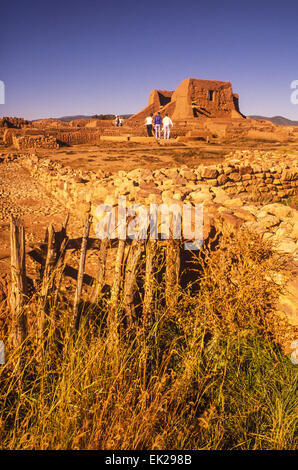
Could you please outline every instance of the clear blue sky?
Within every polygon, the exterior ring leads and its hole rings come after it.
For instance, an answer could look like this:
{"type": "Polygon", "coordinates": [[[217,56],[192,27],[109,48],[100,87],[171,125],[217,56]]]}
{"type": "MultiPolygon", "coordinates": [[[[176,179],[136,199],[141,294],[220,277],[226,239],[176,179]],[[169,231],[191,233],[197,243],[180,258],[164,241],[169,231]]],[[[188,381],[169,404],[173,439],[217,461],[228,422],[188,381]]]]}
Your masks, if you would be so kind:
{"type": "Polygon", "coordinates": [[[132,0],[59,0],[22,0],[1,2],[0,55],[0,79],[6,84],[6,104],[0,106],[0,115],[18,116],[33,119],[78,114],[113,113],[135,113],[146,105],[151,88],[175,89],[182,80],[188,77],[231,81],[234,91],[240,94],[240,109],[244,114],[281,115],[298,120],[298,106],[290,103],[290,82],[298,79],[298,1],[252,1],[231,0],[207,2],[183,0],[138,1],[132,0]]]}

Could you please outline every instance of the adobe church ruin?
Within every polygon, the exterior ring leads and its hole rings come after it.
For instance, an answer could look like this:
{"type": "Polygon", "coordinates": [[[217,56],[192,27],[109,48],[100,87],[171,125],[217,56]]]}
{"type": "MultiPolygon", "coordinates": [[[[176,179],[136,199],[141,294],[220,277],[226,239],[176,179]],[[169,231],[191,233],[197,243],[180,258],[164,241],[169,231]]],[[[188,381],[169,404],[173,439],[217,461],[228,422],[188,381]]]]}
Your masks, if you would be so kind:
{"type": "Polygon", "coordinates": [[[154,90],[150,93],[148,106],[138,113],[131,117],[129,121],[133,122],[142,121],[151,113],[156,113],[159,111],[162,115],[169,114],[173,121],[192,121],[198,118],[217,118],[240,119],[245,118],[239,111],[238,95],[233,93],[231,82],[198,79],[190,78],[181,82],[175,91],[154,90]]]}
{"type": "Polygon", "coordinates": [[[19,118],[0,118],[0,144],[7,146],[13,146],[18,150],[39,149],[47,149],[52,150],[62,146],[85,144],[96,145],[104,141],[127,141],[144,142],[148,139],[145,126],[145,118],[150,114],[160,112],[162,117],[167,113],[175,124],[170,136],[174,139],[178,138],[181,143],[196,140],[221,143],[241,139],[246,141],[273,142],[296,142],[298,135],[298,126],[278,126],[268,121],[257,121],[244,116],[239,109],[239,96],[234,93],[230,82],[189,78],[182,81],[175,91],[159,90],[155,89],[150,93],[148,105],[144,109],[123,122],[123,126],[115,127],[113,120],[103,120],[95,118],[86,118],[66,122],[56,119],[45,119],[30,122],[19,118]]]}

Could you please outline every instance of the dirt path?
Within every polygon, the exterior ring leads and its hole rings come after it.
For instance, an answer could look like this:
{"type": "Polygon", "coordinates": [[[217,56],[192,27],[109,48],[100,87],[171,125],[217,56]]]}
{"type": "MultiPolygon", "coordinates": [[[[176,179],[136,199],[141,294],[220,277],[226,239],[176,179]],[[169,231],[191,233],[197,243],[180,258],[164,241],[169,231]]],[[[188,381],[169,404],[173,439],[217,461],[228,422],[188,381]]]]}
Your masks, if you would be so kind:
{"type": "Polygon", "coordinates": [[[90,170],[95,172],[99,170],[113,172],[117,172],[124,168],[128,171],[138,168],[143,168],[156,169],[164,167],[176,167],[186,163],[189,166],[197,166],[202,163],[208,165],[218,163],[224,160],[224,154],[220,148],[211,148],[175,145],[159,145],[152,143],[151,147],[141,145],[137,146],[130,143],[113,144],[109,143],[109,145],[74,145],[70,147],[62,147],[58,150],[38,150],[36,154],[42,157],[44,156],[67,166],[77,169],[90,170]]]}
{"type": "Polygon", "coordinates": [[[77,169],[88,170],[96,172],[100,170],[111,172],[117,172],[124,169],[128,171],[138,168],[158,169],[164,167],[179,167],[184,164],[190,167],[196,167],[201,164],[208,165],[220,163],[224,161],[225,155],[234,150],[238,150],[250,148],[257,150],[273,150],[286,151],[286,149],[293,151],[298,151],[297,145],[292,144],[285,147],[280,144],[274,144],[251,142],[219,144],[215,143],[209,144],[194,141],[186,143],[182,145],[178,143],[162,144],[159,145],[153,141],[150,146],[147,145],[125,142],[120,143],[106,142],[96,145],[89,145],[85,144],[61,147],[59,150],[40,150],[36,151],[37,156],[46,157],[59,162],[64,165],[77,169]]]}
{"type": "MultiPolygon", "coordinates": [[[[45,229],[51,222],[58,231],[66,216],[66,210],[58,201],[47,195],[44,189],[30,176],[28,172],[15,161],[0,163],[0,274],[8,272],[10,268],[9,264],[10,258],[10,240],[9,236],[10,218],[11,215],[21,217],[25,225],[26,240],[26,244],[28,248],[36,243],[44,240],[45,229]]],[[[71,216],[69,224],[69,232],[71,236],[80,234],[82,227],[81,223],[71,216]]]]}

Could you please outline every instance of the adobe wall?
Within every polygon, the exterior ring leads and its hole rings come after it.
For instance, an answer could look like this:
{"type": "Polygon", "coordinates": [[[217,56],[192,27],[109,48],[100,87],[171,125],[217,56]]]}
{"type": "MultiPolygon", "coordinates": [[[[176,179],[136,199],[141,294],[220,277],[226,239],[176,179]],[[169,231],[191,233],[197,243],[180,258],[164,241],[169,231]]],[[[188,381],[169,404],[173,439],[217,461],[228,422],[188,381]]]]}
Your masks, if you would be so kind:
{"type": "Polygon", "coordinates": [[[160,112],[163,117],[167,113],[173,120],[180,121],[186,120],[187,121],[199,118],[207,118],[224,117],[241,119],[244,117],[239,110],[239,96],[233,93],[232,86],[230,82],[189,78],[181,82],[175,91],[153,90],[150,94],[148,104],[144,109],[130,118],[128,122],[143,121],[150,114],[160,112]]]}
{"type": "MultiPolygon", "coordinates": [[[[231,82],[224,82],[209,80],[187,79],[180,84],[172,96],[172,101],[176,103],[175,109],[172,115],[172,119],[178,120],[185,119],[191,119],[195,117],[232,117],[230,112],[235,111],[237,116],[237,114],[231,82]]],[[[239,119],[241,116],[239,113],[239,119]]]]}

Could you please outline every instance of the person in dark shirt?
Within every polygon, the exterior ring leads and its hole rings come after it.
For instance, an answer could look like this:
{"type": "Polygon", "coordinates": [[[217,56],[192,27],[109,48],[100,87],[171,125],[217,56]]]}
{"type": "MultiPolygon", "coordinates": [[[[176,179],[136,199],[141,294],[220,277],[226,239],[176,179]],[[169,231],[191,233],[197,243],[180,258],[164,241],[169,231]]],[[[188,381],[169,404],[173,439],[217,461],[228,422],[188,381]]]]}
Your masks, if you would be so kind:
{"type": "Polygon", "coordinates": [[[161,131],[162,119],[160,113],[161,112],[158,112],[154,119],[155,137],[156,139],[160,139],[161,137],[161,131]]]}

